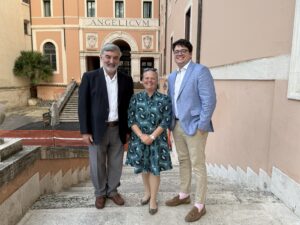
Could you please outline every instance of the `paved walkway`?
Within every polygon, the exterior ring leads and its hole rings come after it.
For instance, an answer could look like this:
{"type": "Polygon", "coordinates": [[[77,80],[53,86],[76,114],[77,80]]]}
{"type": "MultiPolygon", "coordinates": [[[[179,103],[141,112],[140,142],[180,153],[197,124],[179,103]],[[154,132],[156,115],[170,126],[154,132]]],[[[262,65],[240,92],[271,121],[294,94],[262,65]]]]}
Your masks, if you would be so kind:
{"type": "Polygon", "coordinates": [[[6,113],[6,117],[3,124],[0,127],[0,137],[11,138],[22,138],[24,145],[30,145],[53,146],[83,146],[86,145],[82,142],[80,133],[79,132],[79,123],[69,122],[61,123],[54,127],[44,125],[42,114],[48,111],[48,107],[41,107],[35,106],[33,107],[25,107],[8,111],[6,113]]]}
{"type": "MultiPolygon", "coordinates": [[[[105,208],[101,210],[97,210],[94,206],[94,202],[93,189],[90,181],[75,186],[69,189],[59,193],[51,195],[44,195],[36,202],[19,223],[18,225],[96,225],[108,224],[115,225],[121,224],[128,225],[153,225],[185,224],[184,217],[190,209],[192,205],[186,205],[173,208],[164,206],[165,200],[177,194],[179,184],[178,179],[178,166],[175,165],[173,170],[162,173],[160,190],[158,198],[159,210],[157,214],[152,217],[148,212],[147,206],[140,206],[139,202],[143,192],[141,177],[132,173],[132,168],[125,166],[121,182],[120,192],[125,198],[126,204],[122,207],[116,206],[109,199],[105,208]]],[[[209,177],[209,186],[207,200],[207,214],[199,221],[192,224],[212,225],[300,225],[300,219],[279,200],[270,193],[259,192],[248,189],[218,178],[209,177]]],[[[34,124],[42,129],[40,125],[43,113],[48,111],[48,108],[36,107],[28,107],[17,110],[6,113],[6,119],[0,127],[0,131],[11,130],[29,127],[33,128],[34,124]]],[[[60,130],[65,131],[70,128],[70,124],[67,126],[63,126],[60,130]]],[[[17,132],[27,132],[26,129],[17,132]]]]}
{"type": "MultiPolygon", "coordinates": [[[[141,177],[132,173],[132,168],[126,166],[125,165],[119,190],[124,197],[126,202],[124,206],[117,206],[110,200],[108,200],[104,209],[98,211],[94,206],[94,198],[92,185],[90,181],[82,183],[60,193],[42,196],[32,207],[18,225],[104,225],[163,225],[188,224],[184,221],[184,217],[193,205],[184,205],[172,208],[163,205],[165,200],[174,196],[177,192],[179,184],[178,179],[179,174],[177,165],[173,170],[162,173],[160,190],[158,198],[159,212],[153,216],[148,213],[148,206],[141,206],[139,202],[143,192],[141,177]]],[[[212,225],[300,225],[300,219],[272,194],[250,190],[245,187],[238,186],[225,180],[209,177],[209,187],[207,199],[207,214],[198,221],[191,224],[212,225]]]]}
{"type": "Polygon", "coordinates": [[[14,130],[26,125],[33,123],[40,122],[42,122],[42,117],[43,113],[48,112],[48,107],[28,106],[26,107],[19,108],[15,109],[12,109],[6,112],[5,113],[6,116],[4,121],[2,125],[0,125],[0,130],[14,130]]]}

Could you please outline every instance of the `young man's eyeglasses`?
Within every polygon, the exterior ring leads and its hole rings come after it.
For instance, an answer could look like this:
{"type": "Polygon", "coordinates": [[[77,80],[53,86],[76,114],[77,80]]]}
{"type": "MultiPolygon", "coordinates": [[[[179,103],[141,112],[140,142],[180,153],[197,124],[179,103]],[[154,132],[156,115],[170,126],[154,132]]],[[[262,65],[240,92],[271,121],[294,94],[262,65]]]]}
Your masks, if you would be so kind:
{"type": "Polygon", "coordinates": [[[155,72],[158,70],[155,68],[144,68],[143,71],[144,72],[150,71],[155,72]]]}
{"type": "Polygon", "coordinates": [[[188,53],[190,51],[187,49],[183,49],[179,50],[175,50],[174,53],[176,55],[180,55],[188,53]]]}

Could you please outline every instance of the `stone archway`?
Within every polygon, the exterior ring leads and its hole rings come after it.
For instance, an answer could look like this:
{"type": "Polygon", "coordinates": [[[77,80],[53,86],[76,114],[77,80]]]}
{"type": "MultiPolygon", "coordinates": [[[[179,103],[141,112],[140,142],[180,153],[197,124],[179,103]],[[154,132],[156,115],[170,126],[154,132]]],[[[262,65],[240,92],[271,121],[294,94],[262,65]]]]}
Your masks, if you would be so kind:
{"type": "Polygon", "coordinates": [[[137,54],[139,51],[138,45],[135,39],[129,34],[123,31],[117,31],[109,34],[104,38],[104,41],[103,41],[101,46],[105,45],[107,43],[114,43],[118,45],[118,43],[122,42],[122,41],[129,45],[130,51],[130,65],[131,69],[130,70],[130,74],[132,77],[134,81],[139,81],[140,73],[140,65],[139,58],[137,55],[137,54]]]}
{"type": "Polygon", "coordinates": [[[119,47],[122,53],[122,55],[120,59],[120,65],[118,69],[123,72],[129,75],[131,75],[131,49],[128,43],[122,40],[117,40],[112,43],[117,44],[115,45],[119,46],[119,47]]]}
{"type": "Polygon", "coordinates": [[[106,44],[107,43],[113,43],[118,40],[122,40],[126,42],[127,42],[130,47],[131,51],[136,52],[138,52],[139,51],[138,46],[134,38],[129,34],[125,32],[121,31],[117,31],[109,34],[105,37],[103,43],[102,41],[102,46],[106,44]]]}

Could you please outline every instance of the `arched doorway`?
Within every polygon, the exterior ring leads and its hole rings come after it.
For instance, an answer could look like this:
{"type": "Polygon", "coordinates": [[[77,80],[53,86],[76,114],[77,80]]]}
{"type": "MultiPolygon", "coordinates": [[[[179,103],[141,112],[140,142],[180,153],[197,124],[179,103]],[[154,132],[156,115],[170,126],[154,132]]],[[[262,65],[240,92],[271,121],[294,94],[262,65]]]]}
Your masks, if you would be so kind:
{"type": "Polygon", "coordinates": [[[118,45],[121,50],[122,54],[120,61],[120,65],[118,69],[123,72],[131,76],[131,53],[130,55],[131,49],[128,43],[122,40],[117,40],[113,42],[114,44],[118,45]]]}

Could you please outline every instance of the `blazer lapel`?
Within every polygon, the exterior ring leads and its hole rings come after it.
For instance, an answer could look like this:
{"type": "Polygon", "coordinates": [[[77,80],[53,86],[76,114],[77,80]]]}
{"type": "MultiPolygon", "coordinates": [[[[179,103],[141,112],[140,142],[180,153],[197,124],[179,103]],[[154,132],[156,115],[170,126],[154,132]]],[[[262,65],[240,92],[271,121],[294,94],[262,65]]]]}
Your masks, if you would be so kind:
{"type": "Polygon", "coordinates": [[[177,100],[178,99],[181,93],[189,78],[189,73],[190,75],[194,67],[194,63],[191,61],[187,69],[182,82],[179,90],[178,96],[177,100]]]}
{"type": "Polygon", "coordinates": [[[118,88],[117,87],[118,93],[118,105],[120,105],[122,94],[123,90],[122,88],[124,87],[123,83],[122,74],[118,72],[117,74],[118,88]]]}
{"type": "Polygon", "coordinates": [[[171,72],[173,73],[171,74],[169,80],[170,78],[170,88],[171,94],[170,92],[171,96],[174,96],[175,84],[176,79],[177,71],[173,71],[175,72],[171,72]]]}
{"type": "Polygon", "coordinates": [[[105,98],[108,105],[109,100],[108,102],[108,97],[107,88],[105,76],[103,69],[104,68],[100,68],[99,70],[99,74],[98,78],[99,82],[99,90],[101,90],[102,88],[103,92],[102,93],[104,94],[104,98],[105,98]]]}

